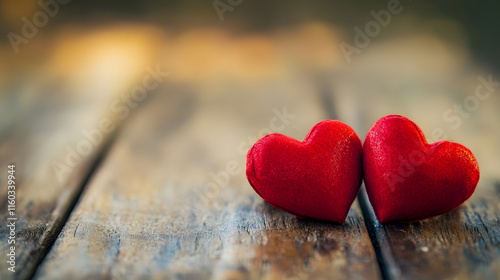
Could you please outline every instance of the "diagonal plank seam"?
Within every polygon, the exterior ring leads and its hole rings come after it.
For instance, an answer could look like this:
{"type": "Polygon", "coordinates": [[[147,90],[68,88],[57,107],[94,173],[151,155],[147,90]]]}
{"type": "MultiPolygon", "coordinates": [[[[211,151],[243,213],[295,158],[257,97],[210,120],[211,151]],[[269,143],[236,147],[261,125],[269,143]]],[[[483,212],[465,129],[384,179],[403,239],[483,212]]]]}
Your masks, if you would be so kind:
{"type": "Polygon", "coordinates": [[[25,279],[32,279],[35,273],[38,268],[50,251],[52,247],[62,231],[72,213],[77,206],[83,196],[85,192],[86,187],[93,176],[107,155],[112,145],[115,141],[116,136],[120,130],[123,123],[116,130],[113,134],[101,149],[91,165],[90,169],[84,178],[82,182],[73,195],[69,203],[69,206],[61,217],[59,222],[55,229],[55,232],[51,233],[51,236],[48,237],[42,245],[41,253],[34,261],[33,270],[28,272],[28,277],[25,279]]]}
{"type": "Polygon", "coordinates": [[[391,257],[394,254],[385,254],[383,250],[388,250],[393,251],[391,243],[387,242],[389,237],[384,226],[379,223],[376,219],[376,217],[369,203],[367,196],[366,191],[363,187],[357,197],[362,213],[365,224],[367,228],[372,245],[374,249],[379,266],[382,278],[386,280],[397,279],[402,275],[394,264],[395,260],[391,257]]]}
{"type": "MultiPolygon", "coordinates": [[[[126,123],[130,120],[132,116],[129,116],[127,119],[120,122],[99,151],[96,157],[91,164],[89,170],[74,194],[72,196],[68,204],[66,211],[62,214],[54,232],[49,232],[47,237],[41,245],[41,250],[39,255],[35,257],[32,270],[26,273],[26,279],[33,279],[36,272],[39,267],[43,262],[55,243],[74,210],[75,210],[83,197],[86,189],[90,181],[101,165],[104,161],[116,140],[117,136],[119,135],[126,123]]],[[[138,103],[141,108],[150,98],[140,103],[138,103]]],[[[69,176],[76,176],[73,174],[69,176]]]]}
{"type": "MultiPolygon", "coordinates": [[[[370,240],[375,253],[380,272],[381,279],[388,280],[393,279],[400,275],[400,272],[395,270],[390,271],[391,264],[390,266],[387,262],[394,262],[394,260],[389,260],[384,257],[383,249],[379,241],[381,232],[376,225],[377,221],[367,199],[364,188],[363,186],[357,197],[358,203],[360,207],[365,225],[367,229],[370,240]]],[[[320,79],[319,84],[319,96],[326,114],[329,119],[338,119],[337,112],[333,101],[334,95],[328,87],[324,79],[320,79]]],[[[384,244],[389,246],[391,244],[384,244]]],[[[384,237],[388,239],[388,236],[384,237]]]]}

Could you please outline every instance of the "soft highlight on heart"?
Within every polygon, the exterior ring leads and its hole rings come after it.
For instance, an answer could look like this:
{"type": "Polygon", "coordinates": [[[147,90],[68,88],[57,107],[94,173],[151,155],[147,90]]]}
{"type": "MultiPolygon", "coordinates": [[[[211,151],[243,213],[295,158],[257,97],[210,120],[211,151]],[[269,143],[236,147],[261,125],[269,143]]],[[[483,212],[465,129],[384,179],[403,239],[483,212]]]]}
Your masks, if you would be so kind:
{"type": "Polygon", "coordinates": [[[246,172],[248,180],[254,189],[263,199],[276,208],[303,217],[331,221],[342,224],[346,218],[351,205],[359,191],[362,179],[362,147],[360,139],[352,128],[342,122],[333,120],[326,120],[319,123],[312,128],[303,142],[294,139],[280,134],[270,134],[259,140],[249,151],[247,157],[247,168],[246,172]]]}
{"type": "Polygon", "coordinates": [[[479,180],[479,169],[476,159],[470,150],[460,144],[448,141],[444,141],[428,144],[423,133],[417,125],[406,117],[395,115],[391,115],[379,119],[372,127],[368,133],[363,146],[363,162],[366,190],[371,204],[379,221],[383,223],[408,222],[413,222],[436,216],[451,211],[460,205],[472,195],[479,180]]]}

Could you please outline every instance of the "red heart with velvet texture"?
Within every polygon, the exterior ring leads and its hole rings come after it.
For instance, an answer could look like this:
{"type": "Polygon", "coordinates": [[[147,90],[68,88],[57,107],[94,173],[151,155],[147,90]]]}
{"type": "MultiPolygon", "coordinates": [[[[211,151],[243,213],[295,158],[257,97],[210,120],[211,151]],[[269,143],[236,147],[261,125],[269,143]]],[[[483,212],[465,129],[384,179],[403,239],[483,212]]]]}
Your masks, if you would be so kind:
{"type": "Polygon", "coordinates": [[[400,222],[413,222],[425,219],[451,211],[468,199],[473,194],[479,179],[479,170],[477,162],[471,151],[462,145],[448,141],[444,141],[428,144],[423,133],[417,125],[406,117],[395,115],[391,115],[379,119],[372,127],[368,133],[363,147],[364,151],[363,157],[364,177],[367,193],[372,206],[379,221],[383,223],[400,222]]]}
{"type": "Polygon", "coordinates": [[[360,188],[362,177],[362,147],[360,139],[352,128],[342,122],[333,120],[326,120],[319,123],[312,128],[302,143],[294,139],[280,134],[270,134],[259,140],[249,151],[247,157],[247,178],[254,189],[263,199],[276,208],[303,217],[343,223],[354,200],[360,188]]]}

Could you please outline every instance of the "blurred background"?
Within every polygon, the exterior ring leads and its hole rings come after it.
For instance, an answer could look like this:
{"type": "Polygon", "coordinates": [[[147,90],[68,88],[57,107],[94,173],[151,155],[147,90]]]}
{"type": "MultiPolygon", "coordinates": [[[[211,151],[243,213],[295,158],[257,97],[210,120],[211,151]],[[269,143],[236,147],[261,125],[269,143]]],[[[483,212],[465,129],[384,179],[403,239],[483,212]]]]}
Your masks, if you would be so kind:
{"type": "MultiPolygon", "coordinates": [[[[460,102],[473,93],[480,75],[494,79],[499,71],[500,60],[497,12],[500,4],[494,1],[336,1],[225,1],[69,1],[1,0],[0,5],[0,68],[0,124],[1,140],[12,141],[16,131],[43,129],[56,125],[53,114],[57,114],[58,122],[81,120],[76,131],[84,127],[96,127],[98,118],[87,119],[89,112],[104,114],[115,97],[125,94],[144,77],[147,67],[158,68],[169,73],[168,83],[189,85],[190,90],[199,92],[232,88],[237,89],[231,99],[214,100],[209,107],[247,100],[256,89],[268,91],[257,104],[282,97],[275,91],[302,88],[301,92],[291,93],[294,100],[310,100],[314,91],[327,91],[336,108],[336,113],[348,122],[372,123],[384,114],[399,113],[416,119],[427,135],[436,127],[443,127],[451,139],[458,131],[450,128],[455,122],[445,121],[443,114],[453,105],[450,100],[460,102]],[[357,100],[363,100],[377,111],[366,108],[357,100]],[[426,104],[415,105],[417,99],[426,104]],[[418,117],[424,110],[426,118],[418,117]]],[[[482,110],[467,118],[470,126],[486,122],[493,125],[498,119],[495,110],[482,110]]],[[[482,103],[496,108],[499,101],[495,98],[482,103]]],[[[494,145],[494,141],[481,137],[489,145],[494,145]]],[[[305,132],[300,131],[294,136],[299,137],[305,132]]],[[[360,138],[367,132],[359,130],[360,138]]],[[[483,145],[471,139],[471,144],[483,145]]]]}
{"type": "MultiPolygon", "coordinates": [[[[406,78],[442,81],[463,74],[478,71],[497,73],[500,59],[497,12],[500,6],[496,1],[401,1],[399,14],[393,14],[387,25],[381,29],[359,53],[352,53],[348,63],[340,45],[342,41],[354,47],[355,26],[365,30],[365,25],[374,20],[371,11],[387,10],[388,1],[218,1],[69,1],[1,0],[0,31],[3,35],[0,40],[0,64],[1,111],[8,112],[0,121],[2,131],[24,112],[12,110],[12,104],[22,103],[24,109],[42,105],[34,101],[38,95],[68,98],[88,90],[98,94],[105,94],[122,90],[133,83],[134,77],[142,75],[145,65],[160,64],[171,73],[171,82],[184,81],[199,83],[220,81],[240,83],[275,80],[291,72],[324,73],[342,75],[352,71],[358,76],[375,74],[385,76],[378,82],[402,85],[410,81],[406,78]]],[[[367,79],[359,79],[356,83],[368,83],[367,79]]]]}

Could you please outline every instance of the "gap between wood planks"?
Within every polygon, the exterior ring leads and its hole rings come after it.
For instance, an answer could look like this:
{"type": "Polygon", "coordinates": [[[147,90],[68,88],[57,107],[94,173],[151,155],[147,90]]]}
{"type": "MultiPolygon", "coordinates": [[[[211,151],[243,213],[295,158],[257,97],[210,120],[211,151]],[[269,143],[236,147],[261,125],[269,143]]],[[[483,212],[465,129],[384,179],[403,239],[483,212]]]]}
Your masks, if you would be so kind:
{"type": "MultiPolygon", "coordinates": [[[[366,227],[377,259],[382,279],[387,280],[392,279],[394,275],[397,280],[401,274],[394,262],[394,259],[389,259],[393,254],[389,253],[384,255],[384,251],[391,250],[390,243],[387,234],[376,218],[373,208],[370,206],[363,181],[363,183],[357,197],[358,203],[361,210],[364,222],[366,227]]],[[[320,80],[318,83],[319,85],[319,93],[322,104],[329,119],[338,119],[337,111],[333,104],[335,104],[333,100],[335,96],[329,89],[325,81],[320,80]]]]}
{"type": "Polygon", "coordinates": [[[35,273],[39,266],[44,260],[46,256],[47,256],[62,230],[66,224],[71,214],[78,204],[84,193],[87,185],[93,175],[101,164],[110,149],[123,125],[127,121],[123,121],[112,134],[107,141],[103,146],[99,152],[96,158],[92,163],[89,172],[85,175],[83,180],[71,199],[69,207],[66,212],[63,213],[60,222],[56,228],[55,232],[52,233],[51,237],[47,238],[46,244],[42,245],[41,254],[35,260],[34,268],[26,274],[28,279],[32,279],[35,273]]]}
{"type": "MultiPolygon", "coordinates": [[[[32,269],[18,278],[25,279],[32,279],[35,275],[38,269],[52,249],[60,234],[69,220],[72,214],[77,208],[84,196],[91,180],[99,170],[119,136],[122,132],[124,127],[132,120],[135,115],[139,114],[142,108],[146,107],[149,102],[154,99],[153,94],[148,94],[148,98],[139,103],[137,108],[123,121],[118,124],[116,128],[106,140],[98,152],[96,157],[90,164],[90,168],[86,174],[82,176],[83,180],[74,193],[66,210],[61,216],[60,221],[55,230],[47,239],[46,243],[42,245],[41,253],[36,258],[32,269]]],[[[175,115],[172,120],[166,127],[166,131],[174,130],[178,126],[183,123],[187,116],[192,113],[194,103],[191,92],[187,91],[183,91],[180,95],[175,97],[180,97],[178,105],[180,109],[175,115]]],[[[74,174],[69,176],[78,176],[74,174]]]]}
{"type": "MultiPolygon", "coordinates": [[[[34,262],[33,269],[25,274],[27,279],[32,279],[40,265],[43,262],[53,246],[70,217],[72,213],[77,206],[84,194],[87,186],[89,182],[104,160],[120,132],[126,123],[134,116],[137,109],[135,109],[127,119],[119,123],[116,128],[111,134],[109,138],[104,138],[105,143],[102,146],[98,152],[87,173],[71,199],[69,206],[66,211],[62,214],[60,223],[56,227],[55,231],[47,238],[45,244],[42,244],[41,254],[35,258],[34,262]]],[[[150,99],[148,98],[142,102],[140,102],[138,106],[142,106],[150,99]]],[[[76,176],[78,175],[73,173],[69,176],[76,176]]]]}

